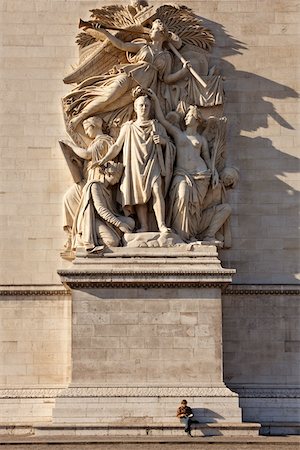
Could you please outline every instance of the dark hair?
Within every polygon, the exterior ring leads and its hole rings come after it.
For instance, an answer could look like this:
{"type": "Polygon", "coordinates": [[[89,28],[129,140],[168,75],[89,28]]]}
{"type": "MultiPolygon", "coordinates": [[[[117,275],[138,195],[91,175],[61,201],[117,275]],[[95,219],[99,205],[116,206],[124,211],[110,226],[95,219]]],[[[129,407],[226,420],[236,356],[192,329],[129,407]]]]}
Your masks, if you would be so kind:
{"type": "Polygon", "coordinates": [[[187,404],[187,400],[184,399],[180,402],[186,404],[187,404]]]}

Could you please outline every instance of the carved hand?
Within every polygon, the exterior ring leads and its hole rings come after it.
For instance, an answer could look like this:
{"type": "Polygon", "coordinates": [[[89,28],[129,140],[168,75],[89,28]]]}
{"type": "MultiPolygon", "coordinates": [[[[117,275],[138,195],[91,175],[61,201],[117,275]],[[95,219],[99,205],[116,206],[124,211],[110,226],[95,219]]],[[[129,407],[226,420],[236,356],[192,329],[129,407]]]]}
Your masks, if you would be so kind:
{"type": "Polygon", "coordinates": [[[154,91],[153,90],[149,88],[147,91],[150,98],[154,100],[152,101],[156,101],[159,102],[158,98],[154,91]]]}
{"type": "Polygon", "coordinates": [[[216,168],[213,172],[212,179],[212,184],[213,190],[219,183],[219,176],[217,171],[216,168]]]}
{"type": "Polygon", "coordinates": [[[187,70],[191,68],[192,66],[190,62],[191,61],[185,61],[183,64],[183,68],[187,69],[187,70]]]}
{"type": "Polygon", "coordinates": [[[132,231],[132,229],[129,224],[128,224],[124,222],[123,221],[119,227],[120,230],[124,233],[128,233],[132,231]]]}
{"type": "Polygon", "coordinates": [[[155,144],[159,144],[163,146],[167,145],[166,144],[166,140],[161,136],[156,134],[153,135],[153,140],[155,144]]]}

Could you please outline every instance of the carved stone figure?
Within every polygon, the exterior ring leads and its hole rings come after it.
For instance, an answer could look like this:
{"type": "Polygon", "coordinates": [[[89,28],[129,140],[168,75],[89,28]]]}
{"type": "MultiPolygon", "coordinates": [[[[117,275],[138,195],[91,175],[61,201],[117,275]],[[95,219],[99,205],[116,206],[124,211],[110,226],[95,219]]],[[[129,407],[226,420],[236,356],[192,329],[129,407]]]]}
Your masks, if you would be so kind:
{"type": "Polygon", "coordinates": [[[82,246],[89,253],[100,246],[167,247],[200,241],[206,244],[231,245],[229,221],[231,209],[226,198],[226,190],[234,188],[238,180],[238,170],[226,167],[226,133],[227,119],[223,115],[223,80],[217,67],[209,65],[209,52],[214,42],[214,35],[188,7],[175,5],[149,6],[145,0],[133,0],[129,5],[112,5],[92,10],[91,20],[79,22],[83,31],[76,37],[79,48],[79,64],[63,82],[77,85],[62,100],[66,129],[73,141],[59,141],[75,182],[66,193],[64,199],[64,228],[68,235],[64,255],[82,246]],[[123,173],[116,161],[122,161],[123,173]],[[157,118],[152,118],[152,105],[157,118]]]}
{"type": "Polygon", "coordinates": [[[229,221],[232,209],[228,202],[226,192],[231,189],[235,188],[239,179],[239,173],[237,169],[233,167],[225,167],[220,174],[220,181],[214,189],[211,187],[208,191],[203,204],[203,210],[196,238],[202,241],[210,243],[217,243],[224,248],[231,248],[231,234],[229,221]]]}
{"type": "Polygon", "coordinates": [[[102,76],[97,80],[93,78],[82,83],[65,99],[68,104],[68,112],[76,111],[76,115],[71,120],[71,125],[76,129],[79,124],[85,119],[90,116],[102,112],[112,111],[118,107],[125,106],[132,102],[131,91],[134,87],[139,86],[156,90],[157,88],[158,79],[162,82],[167,84],[176,83],[179,79],[184,77],[189,71],[185,68],[187,63],[175,73],[171,73],[172,67],[172,59],[169,51],[163,48],[163,44],[167,41],[171,39],[167,28],[159,18],[153,22],[149,35],[151,40],[149,43],[141,42],[125,42],[113,35],[107,29],[98,29],[99,33],[103,33],[115,47],[124,52],[129,52],[134,55],[130,57],[129,64],[122,65],[117,69],[117,73],[110,73],[102,76]]]}
{"type": "Polygon", "coordinates": [[[139,95],[134,102],[134,109],[137,116],[136,120],[125,123],[121,129],[118,139],[108,152],[101,162],[102,164],[109,160],[115,158],[123,149],[123,155],[124,173],[121,181],[120,188],[123,208],[132,211],[133,206],[138,216],[140,225],[139,232],[143,232],[154,231],[149,229],[148,209],[149,210],[148,204],[151,198],[159,232],[168,232],[165,222],[165,209],[164,192],[167,192],[171,178],[175,153],[174,145],[170,141],[164,128],[156,121],[150,118],[151,101],[141,90],[139,95]]]}
{"type": "Polygon", "coordinates": [[[117,163],[111,161],[106,164],[103,170],[103,174],[99,173],[99,177],[90,179],[83,190],[81,201],[74,219],[73,232],[73,248],[84,247],[88,252],[94,251],[99,246],[116,247],[119,245],[122,233],[130,232],[134,227],[135,224],[132,218],[123,216],[118,212],[112,195],[111,186],[119,182],[123,172],[123,164],[117,163]]]}
{"type": "Polygon", "coordinates": [[[72,251],[72,230],[74,222],[74,218],[77,212],[81,200],[83,188],[87,182],[99,177],[99,167],[97,163],[106,153],[108,149],[114,142],[110,136],[103,134],[102,127],[103,122],[100,117],[94,116],[84,121],[83,126],[86,134],[92,141],[87,149],[81,148],[77,146],[72,142],[67,140],[61,140],[60,144],[75,182],[68,190],[64,197],[63,203],[64,221],[63,225],[64,229],[67,234],[67,240],[64,249],[63,255],[67,256],[68,252],[72,251]]]}
{"type": "Polygon", "coordinates": [[[156,114],[159,120],[165,127],[168,132],[174,139],[176,146],[176,160],[173,178],[169,194],[169,224],[179,235],[183,239],[187,241],[196,235],[198,231],[202,213],[204,199],[212,176],[212,186],[216,186],[218,182],[218,174],[215,168],[213,168],[206,139],[197,132],[199,122],[203,120],[196,106],[190,106],[185,118],[186,130],[182,131],[176,126],[164,118],[157,96],[152,92],[152,97],[154,98],[156,114]]]}

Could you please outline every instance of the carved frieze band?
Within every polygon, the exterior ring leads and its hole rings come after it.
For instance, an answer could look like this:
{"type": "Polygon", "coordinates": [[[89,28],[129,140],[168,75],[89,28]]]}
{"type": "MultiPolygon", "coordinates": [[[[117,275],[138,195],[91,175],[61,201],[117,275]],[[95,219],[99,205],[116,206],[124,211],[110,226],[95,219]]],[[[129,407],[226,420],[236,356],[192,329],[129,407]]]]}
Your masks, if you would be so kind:
{"type": "Polygon", "coordinates": [[[69,290],[64,289],[58,290],[41,290],[43,289],[36,290],[32,290],[28,289],[28,290],[23,289],[17,290],[18,289],[12,290],[2,290],[1,288],[0,293],[0,298],[1,296],[10,297],[21,296],[30,297],[35,296],[33,297],[42,296],[65,296],[69,297],[71,295],[71,291],[69,290]]]}
{"type": "Polygon", "coordinates": [[[273,285],[231,285],[226,288],[224,295],[232,295],[236,296],[247,295],[254,296],[258,295],[269,296],[283,296],[281,295],[290,296],[300,296],[300,287],[293,285],[279,285],[281,286],[273,285]]]}
{"type": "MultiPolygon", "coordinates": [[[[293,285],[281,285],[280,288],[269,285],[266,287],[259,285],[229,285],[226,289],[223,294],[237,296],[244,295],[251,296],[255,295],[272,296],[300,296],[300,288],[293,285]]],[[[224,281],[218,282],[200,280],[200,276],[196,281],[183,279],[175,281],[173,279],[163,280],[155,278],[155,273],[150,279],[145,278],[141,280],[130,281],[130,286],[135,287],[142,287],[153,286],[167,287],[171,285],[175,287],[184,286],[197,287],[201,284],[202,288],[212,288],[224,286],[224,281]]],[[[22,296],[26,297],[51,296],[60,296],[71,297],[71,291],[66,289],[45,289],[39,288],[31,290],[29,286],[27,290],[24,285],[24,289],[9,289],[4,287],[0,287],[0,296],[9,297],[22,296]]],[[[83,282],[78,280],[73,279],[69,284],[71,288],[94,287],[124,287],[128,286],[128,280],[116,281],[112,285],[111,280],[88,280],[86,278],[83,282]]],[[[222,275],[221,270],[218,276],[222,275]]]]}
{"type": "Polygon", "coordinates": [[[231,282],[232,271],[228,270],[214,270],[184,271],[180,271],[178,266],[178,269],[171,270],[147,271],[106,271],[102,270],[98,272],[72,271],[60,271],[58,272],[64,282],[71,288],[103,287],[107,288],[124,287],[180,287],[200,287],[219,288],[231,282]]]}
{"type": "Polygon", "coordinates": [[[54,388],[16,389],[0,389],[0,398],[55,398],[116,397],[209,397],[229,397],[256,398],[300,398],[300,389],[235,389],[237,391],[232,393],[228,388],[200,387],[131,387],[72,387],[64,389],[54,388]]]}

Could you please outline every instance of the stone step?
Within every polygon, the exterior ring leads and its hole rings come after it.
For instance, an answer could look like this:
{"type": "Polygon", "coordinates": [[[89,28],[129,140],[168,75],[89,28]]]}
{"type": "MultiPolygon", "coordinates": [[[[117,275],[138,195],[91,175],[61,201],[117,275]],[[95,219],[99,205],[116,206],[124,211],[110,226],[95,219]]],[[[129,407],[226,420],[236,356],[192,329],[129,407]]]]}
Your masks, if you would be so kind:
{"type": "Polygon", "coordinates": [[[300,443],[300,437],[296,436],[278,437],[267,437],[263,436],[255,437],[228,437],[222,436],[189,438],[185,436],[176,437],[172,436],[155,438],[156,437],[106,437],[92,436],[88,437],[80,436],[69,437],[63,436],[38,436],[1,436],[0,441],[1,449],[19,449],[21,450],[30,449],[32,445],[34,449],[48,449],[48,445],[51,444],[51,449],[81,450],[84,443],[84,449],[102,449],[106,450],[123,449],[150,450],[163,449],[182,450],[182,448],[207,449],[215,448],[221,450],[242,450],[246,449],[257,450],[263,450],[266,448],[274,450],[299,449],[300,443]]]}
{"type": "MultiPolygon", "coordinates": [[[[156,424],[150,426],[140,425],[114,425],[110,424],[102,425],[92,424],[43,424],[31,426],[29,425],[4,425],[0,426],[0,435],[4,436],[51,437],[63,436],[67,438],[78,437],[93,437],[93,439],[104,437],[115,437],[119,436],[126,437],[156,437],[185,436],[183,425],[169,426],[162,424],[156,424]]],[[[222,423],[200,423],[192,426],[192,433],[194,437],[213,436],[226,436],[231,437],[235,436],[254,437],[258,436],[260,428],[260,424],[254,423],[222,423]]]]}

